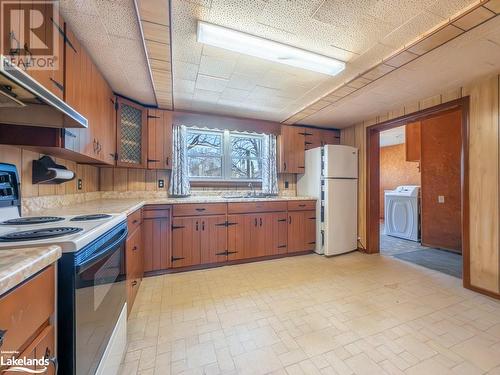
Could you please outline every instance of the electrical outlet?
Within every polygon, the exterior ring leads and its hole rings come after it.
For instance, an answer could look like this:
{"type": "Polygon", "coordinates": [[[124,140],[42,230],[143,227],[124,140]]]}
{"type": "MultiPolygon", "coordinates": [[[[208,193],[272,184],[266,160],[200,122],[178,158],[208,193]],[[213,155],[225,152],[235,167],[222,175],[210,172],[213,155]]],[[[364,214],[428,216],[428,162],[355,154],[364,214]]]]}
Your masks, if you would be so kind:
{"type": "Polygon", "coordinates": [[[82,179],[78,179],[77,182],[77,188],[78,190],[82,190],[83,188],[83,183],[82,179]]]}
{"type": "Polygon", "coordinates": [[[159,179],[158,182],[158,188],[162,189],[163,188],[165,187],[165,184],[163,179],[159,179]]]}
{"type": "Polygon", "coordinates": [[[442,204],[445,203],[445,197],[441,195],[439,196],[438,197],[438,203],[442,204]]]}

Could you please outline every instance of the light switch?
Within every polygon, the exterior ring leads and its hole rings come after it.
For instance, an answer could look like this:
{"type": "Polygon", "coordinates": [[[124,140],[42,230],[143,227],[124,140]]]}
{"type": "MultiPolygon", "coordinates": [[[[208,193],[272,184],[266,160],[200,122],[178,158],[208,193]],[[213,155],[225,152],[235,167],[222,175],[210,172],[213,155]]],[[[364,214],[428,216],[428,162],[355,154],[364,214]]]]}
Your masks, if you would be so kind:
{"type": "Polygon", "coordinates": [[[438,197],[438,203],[443,204],[445,201],[445,197],[441,195],[439,196],[438,197]]]}

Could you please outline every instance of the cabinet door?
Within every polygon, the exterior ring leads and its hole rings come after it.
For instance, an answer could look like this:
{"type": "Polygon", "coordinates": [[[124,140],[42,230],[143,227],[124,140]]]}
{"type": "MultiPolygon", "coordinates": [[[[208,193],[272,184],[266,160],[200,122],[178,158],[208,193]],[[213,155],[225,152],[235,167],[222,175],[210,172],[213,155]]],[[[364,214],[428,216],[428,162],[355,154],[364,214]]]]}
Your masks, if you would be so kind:
{"type": "Polygon", "coordinates": [[[337,130],[323,130],[321,131],[322,145],[331,144],[340,144],[340,132],[337,130]]]}
{"type": "Polygon", "coordinates": [[[122,98],[118,98],[117,127],[117,151],[118,155],[117,162],[117,166],[143,168],[146,166],[147,152],[147,117],[146,112],[142,106],[122,98]]]}
{"type": "Polygon", "coordinates": [[[279,144],[280,146],[280,167],[279,171],[282,173],[304,173],[305,157],[305,137],[304,128],[300,127],[282,125],[281,128],[281,132],[279,144]]]}
{"type": "Polygon", "coordinates": [[[173,116],[171,111],[168,111],[156,109],[148,109],[148,150],[147,165],[148,169],[171,169],[172,149],[172,120],[173,116]]]}
{"type": "Polygon", "coordinates": [[[323,145],[322,134],[323,136],[322,131],[321,129],[307,128],[304,130],[305,138],[305,150],[309,150],[323,145]]]}
{"type": "Polygon", "coordinates": [[[240,214],[234,215],[227,215],[228,224],[227,233],[228,242],[227,246],[228,252],[227,260],[237,260],[246,258],[246,248],[248,244],[250,237],[250,230],[251,220],[248,215],[240,214]]]}
{"type": "Polygon", "coordinates": [[[217,216],[212,216],[200,217],[201,241],[201,263],[203,264],[225,262],[227,259],[227,238],[226,215],[219,215],[217,216]]]}
{"type": "Polygon", "coordinates": [[[288,212],[288,227],[287,231],[288,245],[288,253],[298,252],[303,250],[303,245],[305,241],[304,230],[305,229],[304,216],[302,211],[298,211],[294,212],[288,212]]]}
{"type": "Polygon", "coordinates": [[[170,217],[158,217],[160,218],[148,219],[143,220],[142,228],[144,259],[144,263],[143,268],[144,272],[163,270],[170,268],[170,238],[171,234],[170,221],[170,217]]]}
{"type": "Polygon", "coordinates": [[[285,254],[287,251],[287,236],[288,230],[287,219],[287,215],[286,211],[281,213],[273,213],[272,216],[272,253],[269,255],[285,254]]]}
{"type": "MultiPolygon", "coordinates": [[[[35,358],[40,359],[40,358],[49,359],[50,363],[46,372],[42,373],[49,375],[56,375],[54,363],[56,359],[55,348],[55,341],[54,328],[51,324],[50,326],[46,327],[35,340],[36,344],[35,349],[35,358]]],[[[37,371],[42,369],[46,366],[37,366],[37,371]]]]}
{"type": "Polygon", "coordinates": [[[201,260],[200,243],[200,236],[202,224],[202,219],[199,217],[188,217],[184,218],[174,218],[172,226],[172,256],[171,261],[174,268],[196,265],[200,264],[201,260]]]}
{"type": "Polygon", "coordinates": [[[304,224],[305,222],[304,231],[304,250],[315,250],[316,244],[316,211],[315,210],[311,211],[303,211],[304,217],[304,224]]]}

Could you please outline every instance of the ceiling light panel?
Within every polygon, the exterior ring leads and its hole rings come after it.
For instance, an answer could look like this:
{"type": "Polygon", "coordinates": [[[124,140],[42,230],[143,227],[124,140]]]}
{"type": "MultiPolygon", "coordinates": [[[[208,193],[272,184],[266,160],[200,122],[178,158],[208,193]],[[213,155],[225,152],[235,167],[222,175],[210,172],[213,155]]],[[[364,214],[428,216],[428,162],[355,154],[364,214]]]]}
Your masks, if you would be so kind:
{"type": "Polygon", "coordinates": [[[345,63],[335,59],[283,44],[259,37],[205,22],[199,21],[198,26],[197,38],[198,42],[220,48],[244,54],[271,61],[296,67],[333,76],[336,75],[345,69],[345,63]]]}

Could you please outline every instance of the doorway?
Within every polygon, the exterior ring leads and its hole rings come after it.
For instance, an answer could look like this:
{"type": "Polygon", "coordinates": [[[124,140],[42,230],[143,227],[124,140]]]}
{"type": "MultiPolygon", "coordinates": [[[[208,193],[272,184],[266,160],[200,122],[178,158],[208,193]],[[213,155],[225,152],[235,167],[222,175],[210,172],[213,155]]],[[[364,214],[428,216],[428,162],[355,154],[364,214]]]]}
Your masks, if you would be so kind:
{"type": "Polygon", "coordinates": [[[467,155],[468,133],[468,97],[457,100],[372,126],[367,128],[367,210],[366,215],[368,252],[391,256],[458,277],[463,277],[465,285],[468,280],[469,259],[468,254],[468,190],[467,155]]]}

